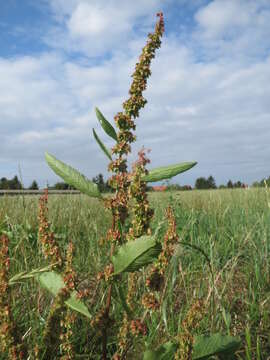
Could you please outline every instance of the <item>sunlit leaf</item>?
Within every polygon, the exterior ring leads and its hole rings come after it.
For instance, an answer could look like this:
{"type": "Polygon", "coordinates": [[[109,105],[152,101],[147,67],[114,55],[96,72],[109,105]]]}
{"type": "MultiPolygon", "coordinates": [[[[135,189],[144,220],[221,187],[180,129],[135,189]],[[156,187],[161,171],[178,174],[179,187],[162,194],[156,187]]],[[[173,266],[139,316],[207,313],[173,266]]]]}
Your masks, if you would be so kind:
{"type": "Polygon", "coordinates": [[[232,355],[239,347],[241,342],[238,337],[234,337],[227,335],[223,335],[218,333],[211,335],[200,335],[195,337],[194,345],[192,355],[192,360],[199,360],[208,359],[209,356],[216,355],[223,355],[228,354],[232,355]]]}
{"type": "Polygon", "coordinates": [[[96,184],[89,180],[75,169],[59,160],[49,153],[45,153],[45,157],[48,164],[55,173],[62,178],[65,182],[74,187],[83,193],[87,194],[89,196],[94,197],[101,198],[101,195],[96,184]]]}
{"type": "Polygon", "coordinates": [[[93,135],[98,144],[107,157],[111,160],[112,160],[111,154],[110,153],[106,146],[105,146],[98,136],[94,129],[92,129],[93,133],[93,135]]]}
{"type": "MultiPolygon", "coordinates": [[[[38,276],[36,276],[37,281],[39,282],[41,286],[48,290],[52,295],[57,296],[57,295],[61,289],[65,287],[65,284],[63,280],[61,275],[53,271],[49,272],[45,272],[38,276]]],[[[70,307],[72,309],[84,315],[90,319],[92,318],[92,317],[84,303],[76,298],[77,292],[73,291],[69,299],[65,301],[66,305],[70,307]]]]}
{"type": "Polygon", "coordinates": [[[158,256],[162,249],[162,247],[160,243],[156,241],[155,237],[151,236],[143,236],[139,238],[128,242],[120,247],[117,253],[112,257],[112,261],[114,266],[114,275],[118,274],[122,272],[133,272],[138,270],[142,267],[147,265],[153,262],[158,256]]]}
{"type": "Polygon", "coordinates": [[[108,135],[116,141],[118,141],[116,132],[112,125],[107,121],[101,112],[98,108],[95,108],[96,114],[97,117],[103,129],[106,133],[108,135]]]}
{"type": "Polygon", "coordinates": [[[173,165],[162,167],[157,168],[148,171],[150,172],[146,175],[142,176],[142,180],[148,182],[155,182],[167,179],[169,179],[177,175],[190,169],[198,163],[196,162],[188,162],[184,163],[181,163],[173,165]]]}

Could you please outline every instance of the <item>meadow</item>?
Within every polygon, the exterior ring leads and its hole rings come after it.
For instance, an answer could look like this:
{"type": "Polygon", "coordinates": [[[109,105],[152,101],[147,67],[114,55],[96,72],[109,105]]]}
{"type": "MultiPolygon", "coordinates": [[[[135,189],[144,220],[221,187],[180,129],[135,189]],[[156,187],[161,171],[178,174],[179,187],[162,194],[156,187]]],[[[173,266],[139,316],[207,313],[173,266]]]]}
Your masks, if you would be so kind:
{"type": "MultiPolygon", "coordinates": [[[[150,205],[156,210],[151,227],[156,228],[157,224],[164,219],[165,208],[170,204],[174,210],[179,240],[187,245],[178,245],[167,271],[163,303],[160,314],[153,312],[147,320],[148,332],[147,340],[138,338],[137,353],[128,358],[141,359],[140,349],[147,347],[155,347],[161,343],[176,336],[183,320],[195,298],[211,298],[211,312],[205,314],[196,331],[201,334],[218,332],[241,336],[242,344],[236,355],[236,359],[267,359],[270,353],[270,190],[266,189],[244,189],[200,191],[149,193],[150,205]],[[195,248],[203,249],[204,254],[195,248]]],[[[90,198],[84,195],[49,195],[49,220],[59,246],[64,249],[71,239],[75,246],[74,266],[79,278],[79,286],[91,288],[92,293],[87,302],[93,313],[105,300],[105,289],[101,283],[96,283],[95,276],[106,264],[110,245],[106,241],[106,233],[110,226],[111,220],[111,213],[105,210],[99,200],[90,198]]],[[[2,196],[0,200],[0,230],[5,232],[10,240],[11,276],[23,271],[29,271],[46,265],[38,243],[38,196],[2,196]]],[[[33,278],[15,285],[15,290],[12,294],[12,305],[15,320],[18,325],[24,341],[32,348],[42,343],[42,333],[52,300],[51,296],[42,289],[33,278]]],[[[75,325],[80,331],[74,331],[73,345],[78,359],[99,359],[93,355],[100,346],[100,339],[85,317],[78,315],[75,325]]],[[[115,295],[111,311],[115,319],[119,318],[121,304],[115,295]]],[[[115,352],[116,333],[108,345],[110,355],[115,352]]],[[[145,281],[138,281],[138,293],[144,293],[145,281]]],[[[161,225],[160,238],[165,234],[166,225],[161,225]]],[[[139,272],[144,276],[145,268],[139,272]]]]}

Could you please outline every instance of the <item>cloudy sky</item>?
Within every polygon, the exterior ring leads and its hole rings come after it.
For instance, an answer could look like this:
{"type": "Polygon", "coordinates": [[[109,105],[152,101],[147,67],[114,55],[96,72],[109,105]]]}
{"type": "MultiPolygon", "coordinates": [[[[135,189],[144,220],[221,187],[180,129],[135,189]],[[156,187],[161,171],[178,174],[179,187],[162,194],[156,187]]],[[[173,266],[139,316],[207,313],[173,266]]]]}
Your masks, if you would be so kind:
{"type": "Polygon", "coordinates": [[[188,172],[175,178],[172,183],[193,184],[197,177],[213,175],[218,184],[239,180],[249,183],[270,175],[270,6],[269,0],[105,0],[9,0],[0,2],[0,177],[14,177],[20,166],[25,186],[35,178],[42,187],[47,181],[51,184],[59,180],[47,166],[44,159],[44,152],[48,151],[86,174],[90,178],[101,172],[107,177],[107,160],[91,136],[93,127],[108,146],[114,145],[104,134],[95,116],[94,109],[96,105],[113,124],[113,115],[122,110],[122,102],[127,99],[133,70],[148,33],[154,30],[157,12],[163,11],[165,20],[165,35],[151,67],[152,73],[144,95],[148,101],[137,122],[137,143],[133,146],[134,154],[143,146],[151,149],[151,163],[150,168],[185,161],[198,161],[198,165],[188,172]]]}

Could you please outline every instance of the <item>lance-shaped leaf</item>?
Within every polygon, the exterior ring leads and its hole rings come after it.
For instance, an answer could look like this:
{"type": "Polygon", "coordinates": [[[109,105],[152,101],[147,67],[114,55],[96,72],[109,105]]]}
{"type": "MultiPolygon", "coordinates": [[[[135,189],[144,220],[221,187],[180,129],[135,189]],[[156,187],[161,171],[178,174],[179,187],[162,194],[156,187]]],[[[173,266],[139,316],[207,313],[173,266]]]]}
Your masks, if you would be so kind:
{"type": "Polygon", "coordinates": [[[143,360],[173,360],[174,358],[175,353],[178,347],[178,344],[175,343],[170,341],[162,345],[155,350],[147,350],[144,354],[143,360]]]}
{"type": "Polygon", "coordinates": [[[217,333],[209,336],[204,335],[196,336],[195,338],[193,350],[192,355],[192,360],[200,360],[207,359],[211,356],[216,355],[232,355],[239,347],[242,341],[238,337],[234,337],[217,333]]]}
{"type": "Polygon", "coordinates": [[[154,182],[162,180],[169,179],[179,174],[188,170],[197,164],[197,162],[188,162],[184,163],[181,163],[173,165],[162,167],[157,168],[149,171],[150,172],[146,175],[142,176],[142,180],[148,182],[154,182]]]}
{"type": "MultiPolygon", "coordinates": [[[[53,271],[49,272],[46,272],[36,277],[37,281],[39,282],[41,286],[48,290],[52,295],[56,296],[59,292],[61,289],[65,287],[65,284],[63,280],[61,275],[53,271]]],[[[71,308],[72,309],[84,315],[90,319],[92,318],[92,317],[84,303],[80,300],[77,299],[77,292],[73,291],[69,299],[65,301],[65,304],[71,308]]]]}
{"type": "Polygon", "coordinates": [[[96,133],[93,127],[92,132],[93,130],[93,135],[98,144],[107,157],[111,160],[112,160],[111,154],[110,153],[106,146],[105,146],[96,133]]]}
{"type": "Polygon", "coordinates": [[[105,118],[98,108],[97,107],[95,108],[96,114],[96,115],[103,129],[106,133],[108,135],[116,141],[118,141],[116,132],[114,128],[105,118]]]}
{"type": "Polygon", "coordinates": [[[101,198],[101,195],[98,189],[98,186],[89,180],[75,169],[59,160],[52,155],[45,152],[45,157],[48,164],[54,172],[64,180],[68,184],[73,186],[81,192],[93,197],[101,198]]]}
{"type": "Polygon", "coordinates": [[[152,236],[143,236],[139,238],[128,242],[120,247],[117,253],[112,257],[112,261],[114,266],[114,276],[123,272],[133,272],[138,270],[142,267],[147,265],[153,262],[158,256],[162,249],[161,244],[152,236]]]}

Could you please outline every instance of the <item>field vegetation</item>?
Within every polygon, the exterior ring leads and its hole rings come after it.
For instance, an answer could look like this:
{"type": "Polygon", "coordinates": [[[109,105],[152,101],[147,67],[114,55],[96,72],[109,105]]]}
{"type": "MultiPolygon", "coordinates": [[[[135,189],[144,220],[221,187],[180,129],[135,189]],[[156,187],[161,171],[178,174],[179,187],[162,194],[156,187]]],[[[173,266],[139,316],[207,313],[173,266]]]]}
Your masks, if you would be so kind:
{"type": "MultiPolygon", "coordinates": [[[[267,359],[270,353],[270,268],[269,260],[270,246],[270,193],[267,189],[231,190],[223,190],[180,192],[149,193],[150,203],[156,210],[153,222],[153,229],[164,217],[164,209],[170,204],[174,210],[178,233],[180,240],[203,249],[210,261],[213,274],[213,279],[203,255],[187,246],[178,246],[169,266],[166,282],[163,305],[160,310],[161,318],[154,311],[147,321],[149,334],[146,346],[153,349],[169,337],[177,335],[182,322],[196,297],[206,298],[214,293],[213,311],[205,314],[196,332],[201,333],[218,332],[241,336],[242,344],[236,355],[238,359],[267,359]]],[[[110,211],[105,212],[99,201],[83,195],[70,195],[64,196],[50,195],[49,200],[49,220],[60,248],[65,249],[71,239],[76,249],[74,257],[74,266],[79,276],[80,286],[89,285],[94,292],[88,302],[93,309],[99,308],[104,299],[105,286],[95,281],[94,276],[105,266],[110,244],[105,241],[106,233],[110,226],[111,216],[110,211]],[[100,246],[103,238],[105,242],[100,246]]],[[[10,239],[11,275],[47,266],[38,243],[38,197],[11,197],[5,196],[0,199],[0,226],[10,239]]],[[[45,321],[49,311],[52,297],[42,290],[36,281],[34,279],[15,285],[17,290],[12,292],[12,305],[16,322],[19,326],[25,342],[32,348],[41,344],[45,321]]],[[[100,346],[99,339],[86,318],[80,315],[75,325],[81,329],[74,332],[73,344],[78,358],[86,358],[100,346]]],[[[145,344],[138,338],[137,351],[133,359],[140,359],[140,350],[145,344]]],[[[116,319],[120,316],[120,307],[115,299],[113,312],[116,319]]],[[[117,338],[116,333],[109,345],[109,352],[113,354],[117,338]]],[[[139,297],[145,290],[145,281],[138,283],[139,297]]],[[[161,228],[160,238],[164,235],[166,225],[161,228]]]]}

